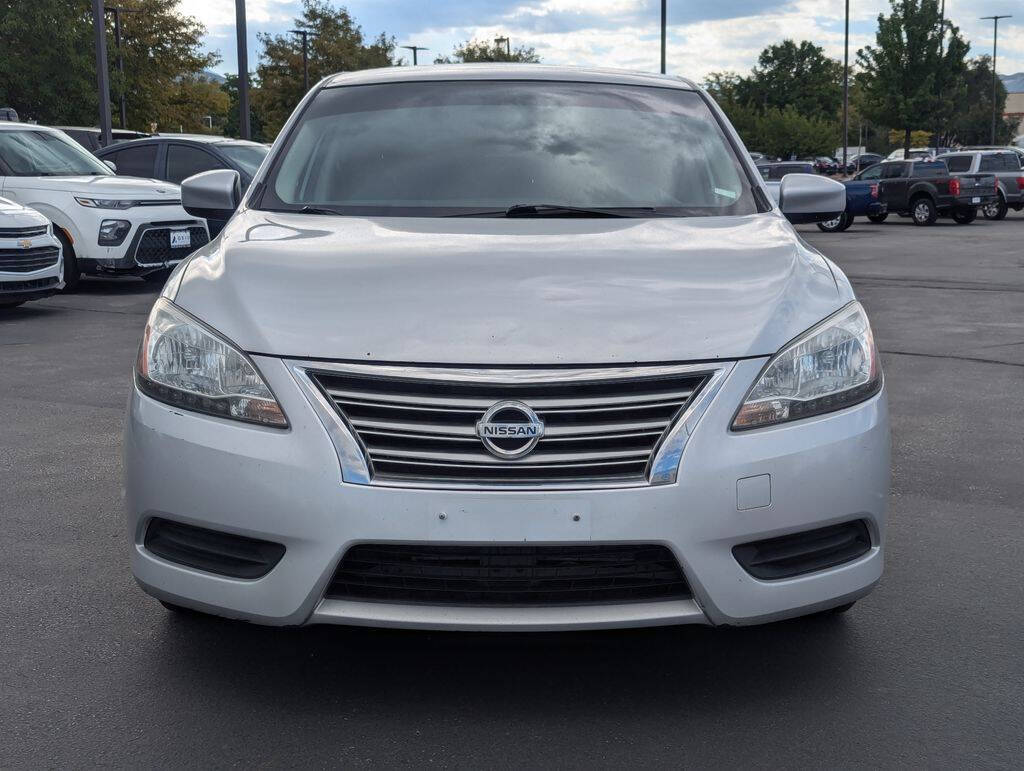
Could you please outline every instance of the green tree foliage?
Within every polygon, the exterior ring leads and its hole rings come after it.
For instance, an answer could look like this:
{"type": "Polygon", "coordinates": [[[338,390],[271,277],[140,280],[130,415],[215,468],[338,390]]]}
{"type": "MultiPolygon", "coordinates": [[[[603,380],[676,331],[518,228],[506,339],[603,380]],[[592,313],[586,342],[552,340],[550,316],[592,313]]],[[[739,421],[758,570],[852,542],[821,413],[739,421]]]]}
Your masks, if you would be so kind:
{"type": "MultiPolygon", "coordinates": [[[[966,89],[966,98],[961,101],[949,124],[949,132],[953,140],[963,145],[987,144],[991,142],[992,100],[992,79],[991,56],[985,55],[969,62],[965,77],[966,89]]],[[[1007,97],[1005,86],[997,78],[995,95],[997,116],[996,129],[996,144],[1009,144],[1015,136],[1015,122],[1003,118],[1007,97]]]]}
{"type": "Polygon", "coordinates": [[[794,107],[758,109],[733,103],[731,107],[723,106],[737,131],[749,149],[763,152],[770,156],[782,158],[831,155],[840,139],[836,122],[804,115],[794,107]]]}
{"type": "MultiPolygon", "coordinates": [[[[228,104],[222,132],[224,136],[235,137],[240,137],[239,117],[240,111],[239,104],[238,75],[230,74],[225,76],[225,82],[219,87],[227,98],[228,104]]],[[[250,132],[252,141],[266,142],[272,138],[267,136],[263,125],[261,110],[252,110],[252,105],[250,102],[250,132]]],[[[259,92],[259,82],[250,74],[250,93],[259,92]]]]}
{"type": "MultiPolygon", "coordinates": [[[[311,86],[321,79],[334,73],[395,65],[396,40],[382,34],[368,40],[345,7],[334,8],[328,0],[303,0],[302,16],[295,20],[295,28],[310,31],[308,71],[311,86]]],[[[274,137],[303,96],[302,40],[300,36],[292,34],[274,35],[260,33],[258,37],[262,47],[257,73],[260,87],[252,92],[251,99],[254,110],[259,113],[264,132],[268,138],[274,137]]]]}
{"type": "Polygon", "coordinates": [[[829,120],[834,118],[841,108],[843,68],[840,62],[825,56],[823,49],[808,41],[802,41],[798,44],[791,40],[785,40],[779,44],[769,46],[762,51],[750,77],[739,79],[735,86],[737,99],[740,103],[763,108],[784,110],[791,107],[804,116],[829,120]]]}
{"type": "Polygon", "coordinates": [[[904,131],[904,149],[910,149],[913,130],[941,131],[946,127],[966,94],[966,57],[969,46],[949,19],[941,20],[938,0],[891,0],[892,12],[889,16],[879,14],[876,44],[857,51],[857,59],[862,71],[856,76],[863,93],[859,106],[867,120],[904,131]]]}
{"type": "MultiPolygon", "coordinates": [[[[23,118],[36,120],[43,124],[97,124],[98,116],[92,18],[89,4],[75,0],[0,0],[0,103],[15,108],[23,118]]],[[[112,115],[116,116],[116,101],[122,90],[127,96],[128,126],[148,130],[153,122],[164,129],[181,126],[195,129],[223,100],[196,74],[218,62],[217,56],[201,53],[202,23],[178,13],[178,0],[120,0],[119,5],[132,13],[122,14],[122,53],[126,67],[123,82],[115,66],[118,51],[114,45],[112,15],[107,17],[109,71],[111,81],[112,115]]]]}
{"type": "Polygon", "coordinates": [[[440,64],[483,62],[499,62],[540,63],[540,58],[533,47],[519,46],[509,49],[505,43],[491,42],[473,40],[465,42],[455,47],[451,56],[437,56],[433,63],[440,64]]]}

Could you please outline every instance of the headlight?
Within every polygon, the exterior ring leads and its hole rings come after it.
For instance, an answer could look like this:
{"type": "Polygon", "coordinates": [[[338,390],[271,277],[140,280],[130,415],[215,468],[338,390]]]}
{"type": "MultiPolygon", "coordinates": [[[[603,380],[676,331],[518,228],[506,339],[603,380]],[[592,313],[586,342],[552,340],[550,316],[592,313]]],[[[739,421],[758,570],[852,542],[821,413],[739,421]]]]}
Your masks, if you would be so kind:
{"type": "Polygon", "coordinates": [[[858,302],[853,302],[809,330],[784,348],[770,360],[747,395],[732,424],[733,430],[751,429],[804,418],[841,409],[865,400],[878,392],[883,384],[878,353],[866,314],[858,302]]]}
{"type": "Polygon", "coordinates": [[[287,427],[288,423],[272,392],[248,357],[211,329],[163,298],[157,301],[148,319],[136,366],[136,383],[141,391],[152,398],[185,409],[217,416],[276,427],[287,427]]]}
{"type": "Polygon", "coordinates": [[[135,200],[101,199],[82,197],[75,197],[75,200],[81,205],[92,208],[107,209],[128,209],[134,207],[139,203],[135,200]]]}
{"type": "Polygon", "coordinates": [[[131,223],[124,220],[102,220],[99,230],[98,244],[104,246],[118,246],[124,241],[131,228],[131,223]]]}

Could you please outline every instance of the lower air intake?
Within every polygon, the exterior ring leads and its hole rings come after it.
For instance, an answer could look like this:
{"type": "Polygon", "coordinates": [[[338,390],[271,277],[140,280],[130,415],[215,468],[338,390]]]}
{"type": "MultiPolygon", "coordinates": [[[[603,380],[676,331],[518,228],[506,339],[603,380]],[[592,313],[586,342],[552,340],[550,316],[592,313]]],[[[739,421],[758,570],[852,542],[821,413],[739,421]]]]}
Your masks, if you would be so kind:
{"type": "Polygon", "coordinates": [[[871,539],[866,525],[862,519],[855,521],[736,546],[732,550],[734,556],[747,572],[756,578],[768,580],[787,578],[829,568],[854,560],[865,554],[871,547],[871,539]]]}
{"type": "Polygon", "coordinates": [[[147,550],[166,560],[189,567],[226,576],[249,579],[259,578],[267,574],[278,563],[285,552],[285,547],[280,544],[197,527],[154,517],[148,526],[144,543],[147,550]]]}
{"type": "Polygon", "coordinates": [[[442,605],[479,606],[516,606],[614,604],[654,600],[691,598],[691,593],[677,561],[668,548],[658,545],[622,545],[492,546],[363,544],[352,547],[343,557],[325,594],[328,599],[337,599],[442,605]]]}

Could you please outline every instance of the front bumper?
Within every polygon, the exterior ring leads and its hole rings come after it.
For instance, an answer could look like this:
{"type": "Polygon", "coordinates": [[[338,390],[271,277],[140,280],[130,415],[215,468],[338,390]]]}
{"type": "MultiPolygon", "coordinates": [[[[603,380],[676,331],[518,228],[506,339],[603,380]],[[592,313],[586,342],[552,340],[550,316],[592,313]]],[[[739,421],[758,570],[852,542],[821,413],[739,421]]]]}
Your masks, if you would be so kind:
{"type": "Polygon", "coordinates": [[[884,391],[866,402],[836,413],[777,427],[734,434],[726,430],[736,408],[766,359],[739,361],[694,431],[685,449],[675,485],[604,490],[484,491],[391,488],[342,484],[336,450],[318,417],[279,358],[254,357],[290,420],[290,429],[277,430],[201,416],[165,406],[133,390],[125,432],[126,501],[134,575],[148,593],[171,602],[257,623],[289,625],[317,622],[428,628],[537,630],[678,624],[753,624],[794,616],[842,604],[868,593],[881,576],[889,473],[888,415],[884,391]],[[667,545],[678,559],[692,589],[693,599],[569,607],[453,607],[323,599],[324,590],[344,552],[361,542],[410,543],[653,543],[667,545]],[[145,550],[142,539],[153,516],[285,544],[287,553],[270,573],[256,581],[228,578],[173,564],[145,550]],[[751,577],[731,554],[737,544],[852,520],[866,520],[873,543],[867,554],[837,567],[788,579],[764,581],[751,577]],[[759,508],[738,509],[737,480],[770,474],[771,503],[759,508]]]}
{"type": "Polygon", "coordinates": [[[77,211],[76,231],[72,235],[76,258],[82,272],[90,274],[108,274],[141,275],[173,267],[194,251],[209,242],[209,233],[205,221],[193,218],[178,206],[142,206],[124,210],[96,210],[80,207],[83,211],[77,211]],[[110,219],[126,220],[132,225],[124,242],[117,246],[104,246],[97,243],[101,221],[110,219]],[[179,231],[188,230],[190,234],[190,245],[171,249],[169,232],[173,230],[179,231]]]}
{"type": "Polygon", "coordinates": [[[3,264],[0,264],[0,304],[13,303],[42,299],[59,291],[64,287],[63,274],[63,255],[59,253],[61,249],[60,243],[50,232],[25,239],[0,239],[0,254],[12,254],[27,253],[31,250],[46,248],[58,250],[58,255],[53,264],[34,270],[5,270],[3,264]]]}

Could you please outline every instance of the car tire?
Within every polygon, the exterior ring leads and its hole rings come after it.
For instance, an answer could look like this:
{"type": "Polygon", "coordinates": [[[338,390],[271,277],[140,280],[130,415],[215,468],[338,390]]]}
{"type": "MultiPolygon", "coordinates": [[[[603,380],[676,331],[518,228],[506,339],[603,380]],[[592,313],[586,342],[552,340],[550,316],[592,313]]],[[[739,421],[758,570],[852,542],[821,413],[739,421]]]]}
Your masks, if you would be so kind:
{"type": "Polygon", "coordinates": [[[816,223],[818,228],[823,232],[831,233],[838,232],[842,232],[849,228],[853,221],[853,217],[846,212],[844,212],[832,220],[816,223]]]}
{"type": "Polygon", "coordinates": [[[53,229],[54,236],[61,242],[64,271],[64,292],[72,292],[76,290],[80,282],[81,274],[74,251],[69,239],[64,233],[62,229],[54,224],[53,229]]]}
{"type": "Polygon", "coordinates": [[[888,216],[888,212],[884,213],[876,214],[872,214],[866,215],[869,221],[876,224],[880,224],[885,222],[888,216]]]}
{"type": "Polygon", "coordinates": [[[932,200],[926,196],[920,196],[911,201],[911,217],[914,224],[920,226],[929,226],[934,224],[938,216],[938,212],[932,200]]]}
{"type": "Polygon", "coordinates": [[[1002,194],[998,194],[997,202],[984,206],[982,212],[985,219],[994,220],[998,221],[1004,219],[1007,215],[1009,208],[1002,194]]]}
{"type": "Polygon", "coordinates": [[[973,208],[966,209],[958,209],[953,211],[952,217],[957,224],[969,224],[975,221],[977,217],[977,209],[973,208]]]}

